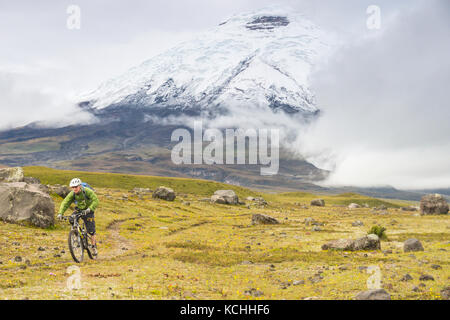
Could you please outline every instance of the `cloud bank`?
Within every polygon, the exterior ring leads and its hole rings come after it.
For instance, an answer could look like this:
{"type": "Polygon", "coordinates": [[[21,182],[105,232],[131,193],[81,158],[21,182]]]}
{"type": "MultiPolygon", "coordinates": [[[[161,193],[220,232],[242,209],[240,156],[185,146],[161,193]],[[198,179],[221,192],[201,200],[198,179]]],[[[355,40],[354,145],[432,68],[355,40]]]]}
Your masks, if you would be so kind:
{"type": "Polygon", "coordinates": [[[297,144],[298,150],[317,166],[334,170],[326,185],[388,186],[408,189],[450,187],[450,58],[450,29],[448,23],[450,16],[450,4],[445,1],[429,1],[407,11],[376,34],[366,37],[347,45],[312,75],[312,89],[316,93],[318,105],[323,111],[321,118],[310,127],[303,131],[297,144]]]}

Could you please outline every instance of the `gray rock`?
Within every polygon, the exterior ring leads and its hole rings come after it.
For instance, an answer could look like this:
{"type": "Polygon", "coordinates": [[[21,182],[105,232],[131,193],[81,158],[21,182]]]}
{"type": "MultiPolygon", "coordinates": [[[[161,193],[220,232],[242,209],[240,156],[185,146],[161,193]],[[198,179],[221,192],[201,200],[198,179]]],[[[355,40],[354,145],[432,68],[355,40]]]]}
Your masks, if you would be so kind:
{"type": "Polygon", "coordinates": [[[422,197],[420,204],[420,211],[421,215],[445,214],[447,214],[449,210],[449,206],[446,200],[442,195],[436,194],[430,194],[422,197]]]}
{"type": "Polygon", "coordinates": [[[351,209],[361,208],[361,207],[360,205],[355,203],[352,203],[348,205],[348,208],[351,209]]]}
{"type": "Polygon", "coordinates": [[[385,290],[383,289],[373,289],[371,290],[363,291],[358,293],[354,298],[354,300],[391,300],[390,294],[385,290]]]}
{"type": "Polygon", "coordinates": [[[71,190],[68,186],[64,185],[60,185],[58,184],[56,185],[47,185],[48,189],[48,192],[51,194],[56,194],[62,198],[64,199],[71,191],[71,190]]]}
{"type": "Polygon", "coordinates": [[[404,252],[417,251],[424,251],[424,249],[420,241],[417,239],[411,238],[413,239],[409,239],[404,242],[404,246],[403,248],[404,252]]]}
{"type": "Polygon", "coordinates": [[[213,203],[224,204],[229,204],[234,205],[239,204],[239,199],[238,197],[233,190],[217,190],[211,198],[211,202],[213,203]]]}
{"type": "Polygon", "coordinates": [[[163,200],[170,201],[174,201],[174,200],[176,197],[174,190],[170,188],[162,186],[160,186],[153,192],[152,197],[153,198],[161,199],[163,200]]]}
{"type": "Polygon", "coordinates": [[[415,207],[413,206],[410,206],[406,207],[402,207],[401,210],[404,211],[415,211],[419,210],[415,207]]]}
{"type": "Polygon", "coordinates": [[[24,176],[23,169],[20,167],[14,167],[12,168],[4,168],[0,169],[0,182],[10,183],[15,182],[23,182],[24,180],[24,176]]]}
{"type": "Polygon", "coordinates": [[[325,206],[325,201],[322,199],[315,199],[311,201],[310,204],[312,206],[325,206]]]}
{"type": "Polygon", "coordinates": [[[41,183],[40,179],[32,177],[24,177],[23,182],[25,182],[29,184],[41,184],[41,183]]]}
{"type": "Polygon", "coordinates": [[[364,226],[364,223],[362,221],[356,220],[358,221],[354,221],[352,224],[352,226],[356,227],[360,226],[364,226]]]}
{"type": "Polygon", "coordinates": [[[431,268],[435,270],[443,269],[442,268],[442,266],[436,264],[432,264],[434,265],[431,265],[431,268]]]}
{"type": "Polygon", "coordinates": [[[380,241],[377,235],[371,234],[364,237],[355,240],[349,239],[341,239],[332,241],[322,245],[322,250],[340,250],[346,251],[369,250],[376,250],[381,249],[380,241]]]}
{"type": "Polygon", "coordinates": [[[267,215],[261,214],[253,214],[252,217],[252,224],[279,224],[279,221],[276,219],[267,215]]]}
{"type": "Polygon", "coordinates": [[[435,280],[433,276],[424,274],[420,276],[419,280],[422,281],[433,281],[435,280]]]}
{"type": "Polygon", "coordinates": [[[254,296],[255,297],[259,297],[263,295],[265,293],[261,292],[263,291],[257,290],[254,288],[249,289],[251,290],[247,290],[243,293],[246,295],[254,296]]]}
{"type": "Polygon", "coordinates": [[[448,286],[446,287],[440,291],[441,298],[444,300],[450,300],[450,286],[448,286]]]}
{"type": "Polygon", "coordinates": [[[138,194],[136,195],[143,194],[148,194],[152,192],[153,191],[149,188],[137,188],[137,187],[133,189],[132,192],[133,193],[138,194]]]}
{"type": "Polygon", "coordinates": [[[312,231],[321,231],[322,229],[318,226],[313,226],[312,231]]]}
{"type": "Polygon", "coordinates": [[[0,219],[10,223],[17,223],[28,222],[37,227],[46,228],[54,224],[54,217],[55,207],[52,198],[41,190],[37,185],[32,185],[22,182],[16,182],[14,183],[6,183],[0,184],[0,219]]]}
{"type": "Polygon", "coordinates": [[[399,280],[404,281],[408,281],[413,280],[412,276],[408,274],[406,274],[399,280]]]}

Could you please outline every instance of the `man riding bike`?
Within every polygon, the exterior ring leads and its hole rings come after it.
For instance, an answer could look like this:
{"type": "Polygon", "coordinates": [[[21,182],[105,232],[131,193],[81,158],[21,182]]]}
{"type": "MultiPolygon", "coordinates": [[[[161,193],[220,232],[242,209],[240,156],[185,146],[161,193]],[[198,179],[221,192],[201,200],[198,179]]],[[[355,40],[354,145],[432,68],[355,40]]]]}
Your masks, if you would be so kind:
{"type": "Polygon", "coordinates": [[[96,237],[95,236],[96,232],[95,227],[94,213],[99,203],[98,199],[95,193],[92,189],[88,188],[83,188],[81,179],[75,178],[70,181],[70,186],[72,190],[66,197],[61,204],[57,218],[62,219],[65,211],[69,208],[71,204],[75,202],[77,204],[77,208],[83,213],[82,218],[86,226],[87,231],[91,236],[91,242],[93,249],[94,255],[97,255],[96,237]]]}

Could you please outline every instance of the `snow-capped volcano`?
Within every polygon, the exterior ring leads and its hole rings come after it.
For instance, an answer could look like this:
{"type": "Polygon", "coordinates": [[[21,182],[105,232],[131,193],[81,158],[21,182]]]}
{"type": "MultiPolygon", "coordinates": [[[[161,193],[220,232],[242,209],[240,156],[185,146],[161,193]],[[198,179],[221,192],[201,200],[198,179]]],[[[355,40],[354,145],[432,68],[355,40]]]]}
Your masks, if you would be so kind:
{"type": "Polygon", "coordinates": [[[99,88],[83,97],[93,109],[101,109],[111,106],[126,105],[161,109],[165,108],[182,111],[195,110],[227,110],[231,105],[241,107],[271,108],[275,112],[282,110],[288,113],[314,114],[317,110],[314,101],[314,96],[308,88],[308,77],[312,66],[318,57],[326,50],[321,31],[312,23],[299,14],[292,14],[287,10],[270,8],[251,13],[233,16],[216,27],[192,40],[181,44],[131,69],[123,75],[103,83],[99,88]]]}

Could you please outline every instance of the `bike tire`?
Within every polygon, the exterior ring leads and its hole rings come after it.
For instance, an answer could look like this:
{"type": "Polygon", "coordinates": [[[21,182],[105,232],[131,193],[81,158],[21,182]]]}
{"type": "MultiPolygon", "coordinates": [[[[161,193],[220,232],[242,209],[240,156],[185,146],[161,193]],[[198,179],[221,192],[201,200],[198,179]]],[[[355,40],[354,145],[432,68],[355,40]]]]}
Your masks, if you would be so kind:
{"type": "MultiPolygon", "coordinates": [[[[89,248],[89,243],[86,247],[86,250],[88,253],[89,258],[93,260],[96,260],[98,255],[98,252],[97,255],[94,255],[89,248]]],[[[86,237],[86,242],[88,242],[87,238],[86,237]]]]}
{"type": "Polygon", "coordinates": [[[84,255],[84,246],[83,242],[81,238],[76,230],[71,230],[68,237],[69,249],[72,257],[75,262],[80,263],[83,261],[84,255]],[[72,242],[72,237],[73,237],[77,238],[81,247],[81,252],[80,257],[77,257],[74,251],[75,247],[74,249],[72,242]]]}

